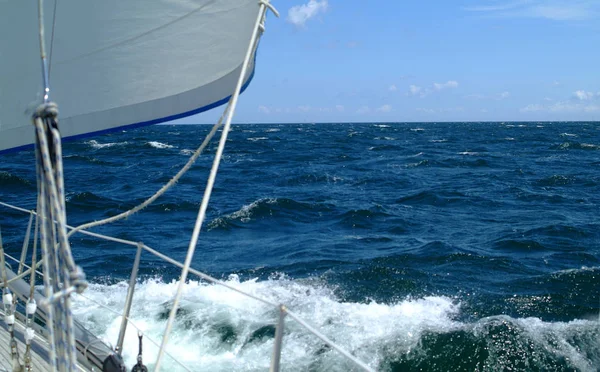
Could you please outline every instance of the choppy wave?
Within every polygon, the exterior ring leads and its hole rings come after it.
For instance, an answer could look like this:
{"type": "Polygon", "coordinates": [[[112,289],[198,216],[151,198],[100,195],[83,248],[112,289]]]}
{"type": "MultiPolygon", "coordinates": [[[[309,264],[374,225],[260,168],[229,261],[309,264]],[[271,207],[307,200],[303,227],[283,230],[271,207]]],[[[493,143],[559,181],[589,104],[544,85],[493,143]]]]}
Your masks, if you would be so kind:
{"type": "Polygon", "coordinates": [[[0,185],[13,186],[19,186],[32,187],[34,184],[30,181],[26,179],[8,172],[4,171],[0,171],[0,185]]]}
{"type": "Polygon", "coordinates": [[[108,148],[116,146],[124,146],[128,144],[127,140],[123,142],[119,142],[99,143],[98,141],[94,140],[90,140],[86,142],[86,143],[93,148],[97,149],[108,148]]]}
{"type": "Polygon", "coordinates": [[[243,206],[236,211],[216,218],[209,223],[209,229],[238,227],[253,221],[264,220],[266,219],[278,221],[282,224],[285,220],[300,221],[310,221],[314,216],[326,211],[332,210],[333,206],[327,204],[298,202],[292,199],[282,198],[262,198],[243,206]]]}
{"type": "MultiPolygon", "coordinates": [[[[491,369],[568,370],[593,371],[600,360],[597,345],[600,329],[597,322],[582,320],[567,322],[545,322],[537,318],[513,318],[503,315],[487,317],[470,322],[458,321],[462,306],[456,300],[441,296],[404,299],[389,303],[368,302],[364,303],[344,302],[337,297],[332,289],[318,282],[292,280],[282,277],[261,281],[255,279],[243,281],[233,274],[226,282],[254,295],[278,303],[283,303],[334,341],[376,369],[397,371],[426,369],[435,371],[491,369]]],[[[219,286],[190,281],[184,287],[183,298],[167,349],[169,353],[193,370],[230,371],[255,371],[268,369],[271,357],[277,311],[271,307],[219,286]]],[[[287,319],[282,361],[284,370],[301,371],[346,371],[352,366],[335,352],[292,320],[287,319]]],[[[128,286],[122,282],[113,285],[91,284],[85,295],[94,302],[80,296],[74,301],[74,315],[80,322],[109,342],[115,342],[120,324],[120,316],[93,304],[97,302],[121,312],[128,286]]],[[[130,318],[149,339],[161,340],[178,282],[166,283],[159,279],[149,279],[137,284],[130,318]]],[[[137,349],[137,331],[130,326],[127,331],[123,353],[126,363],[131,366],[136,363],[137,349]]],[[[158,349],[146,339],[144,345],[144,360],[151,369],[158,349]]],[[[181,368],[167,357],[166,364],[175,372],[181,368]]]]}
{"type": "MultiPolygon", "coordinates": [[[[374,123],[344,124],[239,125],[230,137],[207,215],[208,220],[193,265],[224,277],[235,271],[245,280],[229,279],[251,291],[287,303],[377,370],[592,370],[600,364],[598,341],[598,282],[600,264],[598,210],[600,191],[598,146],[600,139],[598,125],[585,126],[581,123],[547,123],[543,132],[530,123],[527,128],[481,123],[398,123],[382,129],[374,123]],[[298,279],[266,279],[279,271],[298,279]],[[410,132],[418,126],[427,129],[423,134],[410,132]],[[274,135],[265,132],[270,128],[281,129],[274,135]],[[459,155],[468,151],[479,155],[459,155]]],[[[135,206],[166,183],[185,161],[181,155],[194,148],[210,128],[203,126],[159,126],[95,137],[98,144],[128,144],[97,149],[87,141],[64,143],[65,184],[69,222],[74,225],[112,215],[135,206]],[[148,142],[174,147],[157,149],[148,142]]],[[[172,352],[189,361],[194,370],[268,370],[275,313],[230,296],[213,286],[192,282],[177,324],[172,352]],[[239,302],[231,311],[224,303],[239,302]]],[[[147,244],[182,259],[212,158],[215,142],[176,186],[146,210],[129,219],[99,228],[99,232],[147,244]]],[[[134,315],[152,337],[160,337],[179,270],[145,256],[141,276],[161,275],[165,280],[142,280],[134,315]]],[[[133,252],[79,235],[72,240],[76,259],[91,280],[128,277],[133,252]]],[[[288,321],[283,361],[288,370],[326,371],[353,370],[332,352],[288,321]]],[[[35,206],[35,171],[32,151],[4,155],[0,167],[0,200],[30,208],[35,206]]],[[[19,255],[28,218],[3,209],[0,213],[3,243],[8,252],[19,255]]],[[[93,306],[78,306],[78,317],[114,343],[119,322],[93,306]]],[[[121,307],[126,286],[111,282],[92,285],[89,293],[110,306],[121,307]]],[[[134,361],[137,345],[134,335],[127,358],[134,361]]]]}
{"type": "Polygon", "coordinates": [[[555,145],[551,147],[552,149],[563,150],[600,150],[600,146],[598,145],[586,143],[572,142],[564,142],[564,143],[557,145],[555,145]]]}
{"type": "Polygon", "coordinates": [[[173,147],[175,146],[164,143],[156,141],[151,141],[147,142],[147,144],[152,147],[159,149],[166,149],[175,148],[173,147]]]}

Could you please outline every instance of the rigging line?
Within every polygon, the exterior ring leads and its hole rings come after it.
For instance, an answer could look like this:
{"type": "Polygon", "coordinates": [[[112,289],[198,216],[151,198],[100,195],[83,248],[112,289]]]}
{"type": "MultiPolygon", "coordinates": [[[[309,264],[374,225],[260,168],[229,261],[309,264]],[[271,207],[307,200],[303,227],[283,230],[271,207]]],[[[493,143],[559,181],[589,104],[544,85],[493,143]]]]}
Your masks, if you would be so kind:
{"type": "Polygon", "coordinates": [[[168,342],[169,336],[177,311],[178,306],[196,247],[198,239],[214,184],[216,176],[227,138],[233,116],[248,67],[258,41],[260,27],[267,8],[263,3],[261,3],[247,50],[237,83],[230,102],[230,107],[213,163],[200,208],[197,216],[181,276],[180,281],[164,334],[160,350],[155,365],[155,371],[159,372],[160,368],[163,350],[168,342]]]}
{"type": "MultiPolygon", "coordinates": [[[[6,253],[4,253],[4,257],[5,256],[13,261],[17,263],[21,262],[20,261],[14,257],[6,253]]],[[[28,264],[23,264],[23,268],[24,267],[30,270],[31,266],[27,265],[28,264]]],[[[35,272],[40,275],[43,275],[43,273],[37,270],[35,272]]],[[[30,271],[26,272],[29,273],[30,271]]],[[[9,282],[10,284],[10,281],[9,282]]]]}
{"type": "Polygon", "coordinates": [[[54,0],[53,19],[51,36],[50,47],[49,57],[48,66],[48,79],[50,79],[51,73],[52,62],[53,48],[53,44],[55,32],[56,17],[56,13],[58,0],[54,0]]]}
{"type": "Polygon", "coordinates": [[[41,60],[42,73],[44,94],[43,98],[44,102],[48,102],[49,98],[49,92],[48,73],[46,57],[45,48],[44,20],[43,5],[43,0],[38,0],[38,19],[40,52],[41,60]]]}
{"type": "Polygon", "coordinates": [[[34,215],[30,213],[30,217],[28,225],[26,232],[24,241],[22,249],[21,256],[18,269],[17,274],[20,274],[22,272],[23,266],[25,262],[26,256],[28,249],[32,223],[34,215]]]}
{"type": "Polygon", "coordinates": [[[127,217],[141,210],[149,205],[171,188],[192,166],[211,140],[218,129],[221,125],[225,115],[228,111],[230,106],[229,103],[218,122],[213,127],[202,143],[190,158],[188,161],[174,177],[153,195],[142,203],[132,209],[117,215],[105,219],[84,224],[76,227],[67,234],[67,238],[71,237],[75,233],[82,230],[113,222],[127,217]]]}
{"type": "MultiPolygon", "coordinates": [[[[34,231],[34,240],[32,250],[32,260],[31,264],[32,266],[31,270],[33,270],[32,268],[36,266],[37,253],[38,231],[38,224],[39,218],[36,214],[36,221],[34,231]]],[[[30,300],[34,297],[35,283],[35,275],[33,272],[30,277],[30,294],[29,298],[30,300]]],[[[43,273],[41,273],[36,270],[39,274],[43,277],[43,273]]],[[[39,202],[39,197],[38,199],[38,204],[39,202]]],[[[42,260],[38,261],[42,262],[42,260]]]]}
{"type": "MultiPolygon", "coordinates": [[[[76,294],[76,295],[88,300],[93,303],[119,316],[122,316],[122,314],[111,308],[82,294],[76,294]]],[[[145,334],[141,328],[131,321],[130,317],[126,317],[128,323],[132,326],[138,331],[143,333],[146,339],[155,345],[155,346],[160,347],[159,343],[151,338],[146,334],[145,334]]],[[[167,352],[164,353],[171,358],[183,368],[187,371],[192,371],[174,357],[174,356],[167,352]]]]}
{"type": "Polygon", "coordinates": [[[303,320],[294,313],[287,309],[287,307],[282,308],[286,313],[314,335],[330,346],[336,350],[341,354],[354,363],[359,367],[364,370],[368,372],[374,372],[374,370],[345,350],[340,347],[324,335],[316,330],[303,320]]]}

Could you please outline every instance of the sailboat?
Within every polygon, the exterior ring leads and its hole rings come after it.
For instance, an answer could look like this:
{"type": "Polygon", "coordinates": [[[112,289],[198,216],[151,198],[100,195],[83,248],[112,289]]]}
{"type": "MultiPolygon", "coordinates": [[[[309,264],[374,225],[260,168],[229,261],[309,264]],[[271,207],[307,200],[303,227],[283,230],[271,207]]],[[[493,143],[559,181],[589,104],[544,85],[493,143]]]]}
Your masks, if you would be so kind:
{"type": "Polygon", "coordinates": [[[166,360],[166,348],[186,280],[189,273],[263,302],[277,310],[278,317],[270,371],[279,371],[285,317],[291,318],[363,370],[372,371],[371,367],[358,360],[300,318],[284,304],[271,303],[211,277],[190,267],[239,95],[252,82],[259,39],[264,32],[267,11],[277,12],[268,0],[167,0],[147,2],[142,0],[86,2],[67,0],[32,1],[0,0],[0,69],[0,153],[35,148],[31,171],[37,173],[38,186],[37,205],[31,210],[1,202],[0,206],[29,214],[21,259],[6,255],[0,239],[0,254],[2,270],[4,331],[0,332],[3,357],[0,364],[4,370],[23,371],[146,371],[149,363],[156,372],[176,363],[189,370],[177,360],[166,360]],[[183,168],[162,188],[137,207],[106,219],[70,227],[66,214],[61,141],[118,130],[155,124],[202,112],[226,104],[223,115],[183,168]],[[221,127],[221,136],[184,263],[178,262],[141,242],[133,242],[99,234],[90,229],[128,217],[156,200],[188,170],[221,127]],[[84,295],[87,285],[84,272],[73,259],[69,238],[75,234],[85,234],[137,248],[119,334],[114,347],[102,341],[75,320],[71,313],[71,297],[76,293],[84,295]],[[172,306],[156,360],[150,361],[143,351],[144,334],[139,333],[139,354],[135,366],[126,366],[121,356],[126,328],[132,326],[129,316],[142,251],[150,253],[182,269],[172,306]],[[4,260],[15,259],[19,268],[13,271],[4,260]]]}

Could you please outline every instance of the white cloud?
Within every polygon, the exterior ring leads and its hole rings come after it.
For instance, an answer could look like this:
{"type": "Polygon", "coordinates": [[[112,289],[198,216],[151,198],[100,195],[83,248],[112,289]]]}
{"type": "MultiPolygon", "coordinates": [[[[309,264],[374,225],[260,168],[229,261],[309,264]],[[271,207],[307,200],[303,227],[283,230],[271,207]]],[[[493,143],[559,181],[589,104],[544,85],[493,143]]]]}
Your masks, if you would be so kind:
{"type": "Polygon", "coordinates": [[[596,112],[600,111],[600,105],[593,104],[575,103],[566,101],[563,101],[548,105],[531,104],[519,110],[524,113],[535,112],[544,112],[561,113],[565,112],[576,113],[585,113],[596,112]]]}
{"type": "Polygon", "coordinates": [[[520,109],[521,112],[533,112],[544,111],[546,107],[540,104],[530,104],[525,107],[520,109]]]}
{"type": "Polygon", "coordinates": [[[391,112],[392,108],[392,106],[388,104],[385,104],[376,109],[377,112],[387,113],[391,112]]]}
{"type": "Polygon", "coordinates": [[[551,20],[560,21],[581,20],[589,17],[587,6],[580,4],[568,4],[549,5],[540,5],[532,7],[524,14],[533,17],[550,19],[551,20]]]}
{"type": "Polygon", "coordinates": [[[338,112],[344,112],[345,108],[343,105],[336,105],[335,108],[338,112]]]}
{"type": "Polygon", "coordinates": [[[553,101],[553,99],[548,97],[546,97],[545,96],[544,101],[549,102],[553,101]]]}
{"type": "Polygon", "coordinates": [[[443,83],[433,83],[433,88],[436,90],[440,90],[448,88],[454,88],[458,87],[458,82],[453,80],[448,80],[447,82],[443,83]]]}
{"type": "Polygon", "coordinates": [[[593,112],[600,111],[600,106],[591,104],[587,104],[566,102],[558,102],[548,107],[548,111],[553,112],[593,112]]]}
{"type": "Polygon", "coordinates": [[[301,105],[297,107],[299,111],[303,112],[307,112],[311,110],[311,106],[307,105],[301,105]]]}
{"type": "Polygon", "coordinates": [[[287,21],[299,27],[304,26],[306,22],[310,19],[327,10],[328,6],[328,0],[309,0],[308,3],[300,5],[294,6],[288,10],[288,14],[287,21]]]}
{"type": "Polygon", "coordinates": [[[271,111],[268,107],[261,105],[259,106],[258,107],[258,111],[262,113],[269,114],[271,111]]]}
{"type": "Polygon", "coordinates": [[[362,106],[356,110],[356,113],[359,114],[365,114],[370,112],[371,111],[369,107],[367,106],[362,106]]]}
{"type": "Polygon", "coordinates": [[[414,85],[410,85],[409,90],[410,88],[410,92],[412,95],[416,95],[419,94],[422,90],[422,88],[418,86],[414,85]]]}
{"type": "Polygon", "coordinates": [[[419,86],[413,85],[409,85],[409,91],[406,95],[413,96],[419,96],[421,99],[433,92],[440,91],[446,89],[457,88],[459,84],[457,81],[452,80],[445,83],[433,83],[430,88],[423,88],[419,86]]]}
{"type": "Polygon", "coordinates": [[[397,88],[395,84],[391,84],[393,85],[390,85],[388,89],[390,90],[388,91],[397,91],[397,88]]]}
{"type": "Polygon", "coordinates": [[[489,112],[488,111],[488,110],[484,108],[485,109],[481,109],[480,112],[485,113],[489,112]]]}
{"type": "Polygon", "coordinates": [[[484,95],[480,94],[469,94],[471,95],[467,95],[464,97],[468,99],[472,99],[479,100],[487,98],[484,95]]]}
{"type": "Polygon", "coordinates": [[[599,10],[598,4],[588,0],[555,0],[551,2],[544,0],[514,0],[512,1],[501,1],[495,5],[487,6],[464,7],[463,9],[470,12],[484,13],[502,17],[517,17],[540,18],[557,21],[572,21],[588,19],[597,15],[599,10]]]}
{"type": "Polygon", "coordinates": [[[587,92],[583,90],[578,90],[573,93],[573,94],[575,98],[582,101],[586,100],[590,100],[594,98],[595,94],[592,92],[587,92]]]}
{"type": "Polygon", "coordinates": [[[490,12],[507,10],[512,9],[521,5],[528,2],[527,0],[514,1],[503,4],[484,6],[480,6],[466,7],[462,9],[475,12],[490,12]]]}
{"type": "Polygon", "coordinates": [[[422,87],[414,85],[410,85],[409,88],[409,93],[406,94],[408,95],[417,96],[417,95],[421,97],[421,98],[425,97],[428,93],[428,91],[423,89],[422,87]]]}
{"type": "Polygon", "coordinates": [[[499,94],[499,98],[500,100],[505,99],[509,97],[510,97],[510,93],[506,91],[504,92],[503,92],[499,94]]]}
{"type": "Polygon", "coordinates": [[[434,89],[439,91],[443,89],[450,88],[457,88],[458,86],[458,82],[456,81],[448,81],[445,83],[434,83],[433,85],[434,89]]]}
{"type": "Polygon", "coordinates": [[[463,112],[466,110],[462,107],[455,107],[453,108],[441,108],[437,109],[425,108],[416,108],[416,111],[423,112],[429,114],[447,113],[458,112],[463,112]]]}

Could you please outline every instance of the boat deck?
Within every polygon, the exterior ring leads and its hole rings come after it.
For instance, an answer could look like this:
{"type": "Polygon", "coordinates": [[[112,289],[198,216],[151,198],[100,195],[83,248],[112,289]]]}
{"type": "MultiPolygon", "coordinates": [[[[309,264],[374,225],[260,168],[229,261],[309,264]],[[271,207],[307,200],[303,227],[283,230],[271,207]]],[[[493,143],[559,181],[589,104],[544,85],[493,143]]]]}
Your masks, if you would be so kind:
{"type": "MultiPolygon", "coordinates": [[[[48,344],[45,339],[36,333],[34,340],[32,342],[31,354],[33,371],[52,371],[49,362],[49,351],[48,344]]],[[[10,340],[10,335],[7,329],[7,326],[3,319],[5,314],[0,311],[0,372],[13,372],[11,355],[10,340]]],[[[25,328],[22,323],[17,320],[15,324],[15,334],[17,341],[21,366],[24,364],[25,345],[23,336],[25,328]]],[[[77,366],[79,371],[88,371],[79,366],[77,366]]]]}

